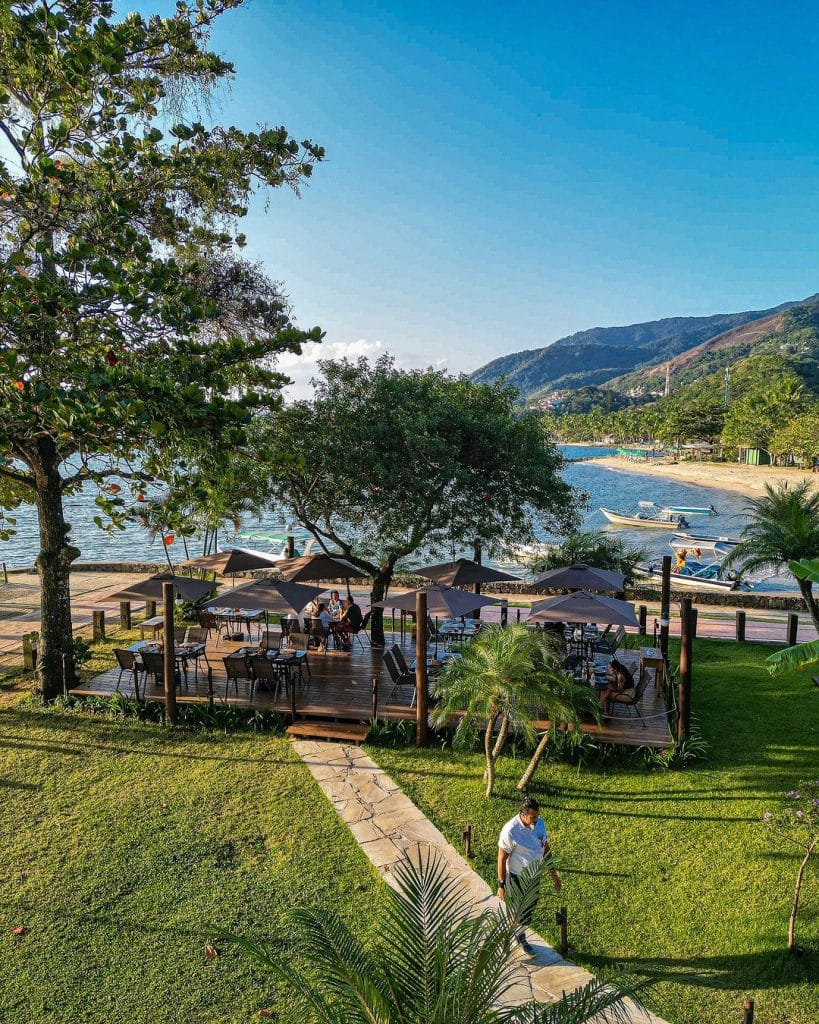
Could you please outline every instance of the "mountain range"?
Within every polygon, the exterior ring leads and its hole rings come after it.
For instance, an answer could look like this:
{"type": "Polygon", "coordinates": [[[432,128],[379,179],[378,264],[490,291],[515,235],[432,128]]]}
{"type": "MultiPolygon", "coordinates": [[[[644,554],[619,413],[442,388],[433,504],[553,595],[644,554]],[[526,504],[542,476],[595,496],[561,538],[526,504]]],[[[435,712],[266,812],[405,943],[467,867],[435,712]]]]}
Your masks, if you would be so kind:
{"type": "Polygon", "coordinates": [[[783,328],[783,314],[790,309],[802,311],[812,327],[819,311],[818,294],[807,299],[785,303],[770,309],[696,317],[677,317],[625,326],[591,329],[562,338],[549,345],[501,356],[475,371],[473,379],[480,382],[491,382],[501,378],[518,388],[522,400],[533,405],[555,391],[563,392],[591,386],[603,387],[631,397],[647,396],[662,390],[667,366],[673,383],[677,385],[730,364],[737,359],[778,349],[777,335],[783,328]]]}

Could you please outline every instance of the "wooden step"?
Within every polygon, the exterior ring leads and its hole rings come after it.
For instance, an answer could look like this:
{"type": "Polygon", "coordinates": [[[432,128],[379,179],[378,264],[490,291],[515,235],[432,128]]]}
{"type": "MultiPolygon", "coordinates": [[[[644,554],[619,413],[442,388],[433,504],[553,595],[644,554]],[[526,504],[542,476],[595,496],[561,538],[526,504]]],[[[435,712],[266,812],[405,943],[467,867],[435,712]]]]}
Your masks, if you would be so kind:
{"type": "Polygon", "coordinates": [[[288,727],[287,736],[292,737],[318,739],[348,742],[358,745],[365,741],[369,731],[369,726],[359,724],[303,720],[295,723],[288,727]]]}

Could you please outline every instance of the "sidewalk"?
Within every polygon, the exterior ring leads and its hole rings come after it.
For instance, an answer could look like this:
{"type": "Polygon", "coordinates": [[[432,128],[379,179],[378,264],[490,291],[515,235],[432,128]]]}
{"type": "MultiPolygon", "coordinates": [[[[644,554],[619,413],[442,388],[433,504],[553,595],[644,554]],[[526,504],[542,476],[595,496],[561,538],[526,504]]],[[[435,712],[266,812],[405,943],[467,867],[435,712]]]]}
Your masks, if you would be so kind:
{"type": "MultiPolygon", "coordinates": [[[[295,741],[294,747],[344,822],[348,825],[364,852],[387,884],[395,885],[393,867],[404,858],[434,851],[445,861],[447,873],[460,879],[473,902],[476,914],[500,905],[487,884],[383,770],[361,748],[314,741],[295,741]]],[[[531,961],[518,953],[519,964],[514,986],[506,993],[505,1002],[511,1006],[533,1000],[549,1003],[593,980],[593,975],[564,958],[543,939],[529,929],[528,936],[537,954],[531,961]]],[[[638,1009],[626,1000],[632,1024],[666,1024],[661,1019],[638,1009]]]]}

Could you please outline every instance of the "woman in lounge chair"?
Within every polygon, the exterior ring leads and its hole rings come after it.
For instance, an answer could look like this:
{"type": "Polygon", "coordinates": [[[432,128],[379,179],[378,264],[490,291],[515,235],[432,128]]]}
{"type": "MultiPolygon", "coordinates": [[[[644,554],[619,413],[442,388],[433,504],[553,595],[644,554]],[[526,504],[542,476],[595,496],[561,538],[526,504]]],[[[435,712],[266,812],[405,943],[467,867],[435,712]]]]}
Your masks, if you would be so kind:
{"type": "Polygon", "coordinates": [[[600,695],[600,699],[604,718],[609,718],[609,705],[612,698],[617,695],[634,693],[635,682],[631,673],[627,666],[615,658],[612,658],[609,664],[606,677],[607,685],[600,695]]]}

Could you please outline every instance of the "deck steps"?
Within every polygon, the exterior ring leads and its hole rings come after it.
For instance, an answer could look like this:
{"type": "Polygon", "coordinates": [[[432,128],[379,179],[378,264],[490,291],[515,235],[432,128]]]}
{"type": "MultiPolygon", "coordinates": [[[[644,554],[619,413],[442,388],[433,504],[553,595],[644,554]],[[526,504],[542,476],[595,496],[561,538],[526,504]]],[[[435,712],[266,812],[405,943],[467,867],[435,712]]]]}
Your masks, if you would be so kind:
{"type": "Polygon", "coordinates": [[[330,722],[301,720],[288,727],[287,735],[292,738],[302,738],[317,739],[351,743],[359,745],[365,741],[369,731],[369,725],[338,722],[330,722]]]}

